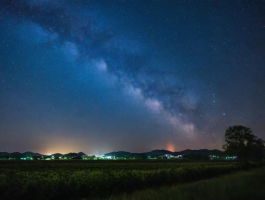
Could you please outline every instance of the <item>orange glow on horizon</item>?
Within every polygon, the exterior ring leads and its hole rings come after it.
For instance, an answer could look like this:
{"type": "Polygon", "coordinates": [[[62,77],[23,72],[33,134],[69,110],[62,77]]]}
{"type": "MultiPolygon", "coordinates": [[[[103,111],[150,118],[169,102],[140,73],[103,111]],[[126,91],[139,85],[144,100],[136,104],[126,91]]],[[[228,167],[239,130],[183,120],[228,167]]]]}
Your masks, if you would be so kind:
{"type": "Polygon", "coordinates": [[[167,144],[167,145],[166,149],[172,152],[175,152],[175,148],[173,144],[167,144]]]}
{"type": "Polygon", "coordinates": [[[46,142],[47,144],[43,150],[41,151],[39,151],[45,155],[49,155],[53,154],[58,153],[64,154],[74,152],[76,153],[81,152],[88,153],[88,149],[86,147],[88,144],[81,140],[78,140],[74,138],[54,138],[51,140],[49,140],[46,142]]]}

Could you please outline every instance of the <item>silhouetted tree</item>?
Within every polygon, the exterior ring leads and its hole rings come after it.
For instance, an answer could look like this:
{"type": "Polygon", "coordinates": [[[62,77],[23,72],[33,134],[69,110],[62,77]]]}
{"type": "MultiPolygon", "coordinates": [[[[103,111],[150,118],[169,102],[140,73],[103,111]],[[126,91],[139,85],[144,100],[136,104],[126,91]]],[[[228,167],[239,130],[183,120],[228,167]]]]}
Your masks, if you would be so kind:
{"type": "Polygon", "coordinates": [[[226,144],[223,145],[223,149],[225,149],[226,153],[230,154],[231,155],[235,155],[245,164],[247,164],[249,160],[261,160],[263,156],[264,145],[264,141],[253,134],[251,129],[243,126],[239,125],[237,126],[230,127],[226,130],[225,135],[225,140],[226,144]]]}

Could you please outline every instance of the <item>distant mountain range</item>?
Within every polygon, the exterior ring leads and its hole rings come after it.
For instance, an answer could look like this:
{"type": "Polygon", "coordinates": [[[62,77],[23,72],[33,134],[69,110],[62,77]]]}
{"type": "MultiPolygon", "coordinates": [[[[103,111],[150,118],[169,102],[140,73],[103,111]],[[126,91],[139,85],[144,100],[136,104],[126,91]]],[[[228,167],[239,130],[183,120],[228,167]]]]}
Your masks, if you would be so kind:
{"type": "MultiPolygon", "coordinates": [[[[174,156],[183,155],[201,155],[205,156],[214,155],[221,155],[225,152],[216,149],[212,150],[204,149],[196,150],[192,150],[188,149],[183,151],[176,152],[172,152],[164,149],[160,150],[157,149],[149,152],[139,153],[134,153],[123,151],[112,152],[104,154],[104,156],[109,156],[122,157],[126,158],[127,157],[155,157],[162,156],[166,154],[169,154],[174,156]]],[[[41,154],[28,151],[23,153],[17,152],[10,153],[6,152],[0,152],[0,158],[21,158],[32,157],[49,156],[53,156],[56,158],[62,157],[71,158],[81,157],[85,155],[87,155],[86,154],[82,152],[76,153],[73,152],[65,154],[57,153],[50,155],[43,155],[41,154]]]]}
{"type": "Polygon", "coordinates": [[[183,155],[191,155],[191,154],[208,156],[211,155],[220,155],[224,154],[224,152],[216,149],[210,150],[207,149],[193,150],[188,149],[183,151],[176,152],[172,152],[164,149],[160,150],[157,149],[149,152],[141,153],[134,153],[123,151],[111,152],[104,155],[106,156],[125,157],[134,157],[138,155],[141,156],[146,155],[144,156],[151,157],[155,157],[162,156],[166,154],[169,154],[174,156],[183,155]]]}
{"type": "Polygon", "coordinates": [[[43,156],[45,157],[50,156],[54,156],[55,158],[59,158],[61,156],[69,158],[78,157],[82,157],[80,156],[86,155],[86,154],[82,152],[76,153],[71,153],[73,152],[65,154],[57,153],[50,155],[45,155],[41,154],[28,151],[28,152],[21,153],[19,152],[7,153],[9,152],[0,152],[0,158],[20,158],[35,157],[39,157],[43,156]]]}
{"type": "Polygon", "coordinates": [[[18,152],[9,153],[7,152],[0,152],[0,157],[6,157],[4,156],[15,157],[29,157],[38,156],[42,156],[42,155],[38,153],[34,153],[29,151],[27,152],[22,153],[18,152]]]}

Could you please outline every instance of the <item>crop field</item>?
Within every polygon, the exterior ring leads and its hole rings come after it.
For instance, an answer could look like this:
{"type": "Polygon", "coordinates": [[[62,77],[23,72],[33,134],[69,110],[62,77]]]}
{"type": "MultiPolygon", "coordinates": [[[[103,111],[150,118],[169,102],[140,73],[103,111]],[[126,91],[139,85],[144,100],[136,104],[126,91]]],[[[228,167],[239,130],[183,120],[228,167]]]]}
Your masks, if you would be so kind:
{"type": "Polygon", "coordinates": [[[181,184],[170,186],[164,186],[157,188],[150,188],[133,192],[129,194],[125,193],[117,196],[112,196],[111,200],[177,200],[232,200],[263,200],[265,196],[265,168],[264,167],[260,168],[247,171],[241,171],[226,175],[210,179],[181,184]]]}
{"type": "Polygon", "coordinates": [[[79,161],[69,160],[71,161],[0,161],[0,190],[2,199],[81,199],[108,198],[113,195],[117,195],[124,192],[131,192],[135,190],[140,189],[165,185],[199,180],[213,177],[239,170],[240,167],[234,162],[185,162],[165,160],[157,161],[154,160],[136,161],[79,161]]]}

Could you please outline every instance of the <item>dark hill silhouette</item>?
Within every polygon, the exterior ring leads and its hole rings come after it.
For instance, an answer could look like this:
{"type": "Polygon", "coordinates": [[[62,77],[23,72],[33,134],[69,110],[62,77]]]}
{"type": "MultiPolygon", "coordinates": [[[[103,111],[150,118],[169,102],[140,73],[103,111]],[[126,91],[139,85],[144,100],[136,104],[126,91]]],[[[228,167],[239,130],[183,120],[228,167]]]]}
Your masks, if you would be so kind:
{"type": "Polygon", "coordinates": [[[150,152],[146,152],[145,154],[149,156],[161,156],[167,154],[171,154],[175,153],[167,150],[163,150],[165,149],[160,150],[156,149],[158,150],[154,150],[150,152]]]}
{"type": "MultiPolygon", "coordinates": [[[[221,155],[225,153],[221,151],[216,149],[210,150],[206,149],[194,150],[189,149],[182,151],[176,152],[172,152],[167,150],[161,149],[162,150],[157,149],[149,152],[139,153],[133,153],[125,151],[118,151],[107,153],[106,152],[105,156],[111,156],[127,158],[140,158],[155,157],[162,156],[166,154],[170,154],[174,156],[181,155],[200,155],[204,156],[215,155],[221,155]]],[[[13,159],[18,159],[27,157],[54,156],[55,158],[59,158],[61,156],[69,158],[80,158],[86,154],[82,152],[74,153],[76,152],[72,152],[65,154],[57,153],[47,156],[49,155],[44,155],[28,151],[23,153],[17,152],[10,153],[6,152],[0,152],[0,158],[4,159],[15,158],[13,159]]]]}
{"type": "Polygon", "coordinates": [[[179,152],[174,152],[175,156],[176,154],[177,153],[177,155],[181,155],[194,154],[209,155],[220,155],[224,153],[224,152],[221,151],[216,149],[210,150],[206,149],[194,150],[186,149],[188,150],[181,151],[179,152]]]}
{"type": "Polygon", "coordinates": [[[0,158],[8,159],[10,158],[17,159],[30,157],[34,158],[35,157],[40,157],[42,156],[47,157],[54,156],[55,158],[59,158],[61,156],[72,158],[79,157],[81,157],[86,154],[82,152],[76,153],[72,152],[67,154],[56,153],[51,155],[45,155],[28,151],[23,153],[17,152],[10,153],[6,152],[0,152],[0,158]]]}
{"type": "Polygon", "coordinates": [[[55,153],[55,154],[50,155],[53,156],[56,158],[58,158],[64,154],[59,153],[55,153]]]}
{"type": "Polygon", "coordinates": [[[188,149],[183,151],[177,152],[172,152],[164,149],[158,150],[159,149],[148,152],[142,153],[134,153],[123,151],[111,152],[104,155],[108,156],[123,157],[135,156],[139,155],[139,156],[144,154],[145,156],[150,157],[148,156],[155,157],[162,156],[166,154],[170,154],[174,156],[181,155],[188,155],[193,154],[197,155],[198,154],[206,156],[213,155],[222,155],[224,152],[221,151],[216,149],[210,150],[207,149],[193,150],[188,149]]]}
{"type": "Polygon", "coordinates": [[[14,153],[10,153],[9,156],[12,157],[21,157],[22,155],[22,153],[18,152],[12,152],[14,153]]]}
{"type": "Polygon", "coordinates": [[[29,151],[28,152],[24,152],[22,155],[22,157],[31,157],[38,156],[42,156],[42,155],[38,153],[34,153],[29,151]]]}
{"type": "Polygon", "coordinates": [[[111,152],[103,155],[108,156],[123,157],[129,157],[133,154],[132,153],[124,151],[119,151],[115,152],[111,152]]]}
{"type": "Polygon", "coordinates": [[[9,155],[9,153],[7,152],[0,152],[0,157],[4,157],[9,155]]]}
{"type": "Polygon", "coordinates": [[[76,157],[81,157],[87,154],[84,153],[82,152],[77,153],[71,152],[72,153],[65,154],[62,156],[67,157],[73,158],[76,157]]]}

